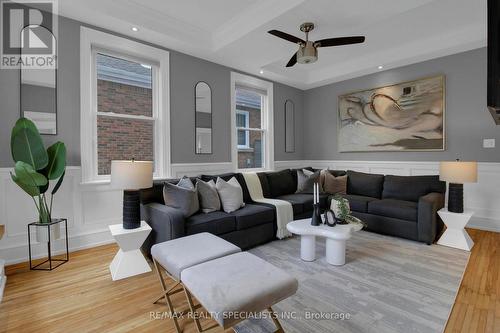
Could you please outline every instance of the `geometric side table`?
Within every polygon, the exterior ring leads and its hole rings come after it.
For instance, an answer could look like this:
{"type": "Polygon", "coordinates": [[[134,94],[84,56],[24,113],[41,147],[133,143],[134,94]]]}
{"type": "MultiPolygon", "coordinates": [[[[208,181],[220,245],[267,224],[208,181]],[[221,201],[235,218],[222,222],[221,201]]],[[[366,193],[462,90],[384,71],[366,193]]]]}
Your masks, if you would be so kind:
{"type": "Polygon", "coordinates": [[[447,227],[445,231],[438,241],[437,244],[469,251],[473,248],[474,242],[464,228],[473,215],[473,211],[464,211],[464,213],[458,213],[450,212],[444,208],[437,212],[447,227]]]}
{"type": "Polygon", "coordinates": [[[111,263],[109,267],[113,281],[152,271],[151,269],[140,249],[140,248],[152,229],[146,222],[142,221],[140,227],[135,229],[124,229],[122,224],[117,224],[108,226],[112,235],[118,244],[120,248],[111,263]]]}

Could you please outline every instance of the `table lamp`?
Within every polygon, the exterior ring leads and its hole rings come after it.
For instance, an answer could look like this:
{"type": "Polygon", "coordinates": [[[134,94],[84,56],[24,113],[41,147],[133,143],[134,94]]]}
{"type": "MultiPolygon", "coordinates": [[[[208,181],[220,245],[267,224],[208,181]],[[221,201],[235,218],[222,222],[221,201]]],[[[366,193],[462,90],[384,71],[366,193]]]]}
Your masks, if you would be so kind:
{"type": "Polygon", "coordinates": [[[140,189],[148,188],[152,187],[153,181],[153,163],[150,161],[137,161],[133,160],[129,161],[125,161],[113,160],[111,163],[111,184],[113,188],[123,189],[123,229],[134,229],[140,227],[140,189]]]}
{"type": "Polygon", "coordinates": [[[457,160],[455,161],[446,161],[440,163],[440,180],[449,182],[448,205],[448,211],[456,213],[463,213],[464,210],[463,205],[463,183],[477,183],[477,162],[468,162],[457,160]]]}

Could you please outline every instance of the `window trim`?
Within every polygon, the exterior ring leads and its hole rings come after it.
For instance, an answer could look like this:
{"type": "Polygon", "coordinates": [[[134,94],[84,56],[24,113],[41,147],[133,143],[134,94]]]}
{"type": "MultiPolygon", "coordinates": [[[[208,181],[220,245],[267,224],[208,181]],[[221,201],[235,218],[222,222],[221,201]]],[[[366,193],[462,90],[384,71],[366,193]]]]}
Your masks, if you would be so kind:
{"type": "MultiPolygon", "coordinates": [[[[111,180],[109,175],[98,175],[97,154],[97,115],[102,113],[97,111],[97,100],[96,91],[97,73],[95,59],[95,53],[103,53],[107,55],[116,56],[128,60],[145,62],[152,65],[153,113],[152,117],[140,116],[124,116],[131,119],[135,118],[146,121],[154,120],[155,124],[154,143],[155,179],[170,177],[171,170],[169,90],[169,52],[161,49],[150,46],[124,38],[81,26],[80,33],[80,74],[81,82],[80,113],[81,159],[82,183],[107,183],[111,180]]],[[[104,113],[103,115],[121,117],[121,115],[104,113]]]]}
{"type": "Polygon", "coordinates": [[[242,110],[236,109],[236,114],[244,115],[246,119],[245,120],[245,126],[243,127],[237,127],[237,132],[239,129],[243,129],[246,130],[245,135],[245,145],[242,145],[238,144],[238,149],[249,149],[250,147],[250,142],[249,144],[250,138],[250,134],[248,129],[249,129],[250,114],[249,111],[242,110]]]}
{"type": "Polygon", "coordinates": [[[233,166],[233,170],[238,171],[262,171],[274,169],[274,143],[273,90],[273,83],[250,76],[234,72],[231,72],[230,92],[231,96],[231,159],[233,166]],[[236,115],[237,111],[236,100],[236,87],[239,85],[259,89],[267,92],[263,99],[261,107],[262,121],[260,129],[253,129],[262,131],[262,139],[264,143],[263,147],[264,151],[263,158],[263,164],[262,168],[246,168],[242,169],[238,168],[238,155],[237,138],[236,115]]]}

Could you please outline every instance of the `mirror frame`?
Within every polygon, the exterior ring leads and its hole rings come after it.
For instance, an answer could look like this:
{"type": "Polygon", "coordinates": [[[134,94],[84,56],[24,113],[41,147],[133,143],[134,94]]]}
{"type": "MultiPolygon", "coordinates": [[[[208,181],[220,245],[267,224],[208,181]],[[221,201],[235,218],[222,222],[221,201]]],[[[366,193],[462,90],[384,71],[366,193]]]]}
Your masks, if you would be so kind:
{"type": "Polygon", "coordinates": [[[194,86],[194,116],[195,120],[194,125],[195,123],[194,130],[194,139],[195,137],[194,147],[195,155],[212,155],[213,153],[213,112],[212,108],[213,104],[212,99],[212,89],[208,82],[204,81],[198,81],[194,86]],[[207,152],[198,152],[197,149],[197,133],[196,108],[197,104],[196,97],[196,90],[199,83],[204,83],[208,86],[210,93],[210,106],[211,116],[210,120],[211,138],[211,148],[209,153],[207,152]]]}
{"type": "Polygon", "coordinates": [[[284,143],[285,153],[295,153],[296,148],[295,145],[295,104],[292,100],[288,99],[286,99],[284,105],[284,123],[285,127],[284,134],[285,132],[284,143]],[[293,150],[287,150],[287,126],[287,103],[291,103],[291,104],[293,108],[293,133],[292,137],[293,143],[293,150]]]}
{"type": "MultiPolygon", "coordinates": [[[[52,70],[54,70],[55,96],[55,111],[56,117],[55,121],[56,125],[55,129],[55,133],[40,133],[40,135],[58,135],[58,66],[56,61],[56,67],[52,70]]],[[[23,96],[22,91],[22,74],[23,68],[21,64],[19,67],[19,109],[20,117],[22,118],[24,117],[24,113],[22,109],[22,100],[23,96]]],[[[56,38],[52,32],[48,29],[42,26],[44,28],[51,33],[55,43],[54,47],[58,51],[58,42],[56,38]]],[[[29,27],[29,24],[21,29],[21,34],[23,34],[25,29],[29,27]]]]}

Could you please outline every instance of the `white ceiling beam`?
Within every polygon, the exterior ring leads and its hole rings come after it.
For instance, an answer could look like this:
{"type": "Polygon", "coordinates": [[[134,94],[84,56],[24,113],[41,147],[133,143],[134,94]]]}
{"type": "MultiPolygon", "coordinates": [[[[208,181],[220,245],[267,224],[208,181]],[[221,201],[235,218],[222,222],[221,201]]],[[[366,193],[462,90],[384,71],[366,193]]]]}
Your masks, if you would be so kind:
{"type": "Polygon", "coordinates": [[[215,31],[212,38],[213,44],[212,51],[216,52],[226,46],[239,39],[292,9],[306,1],[307,0],[266,0],[264,1],[256,2],[256,4],[235,16],[215,31]]]}

